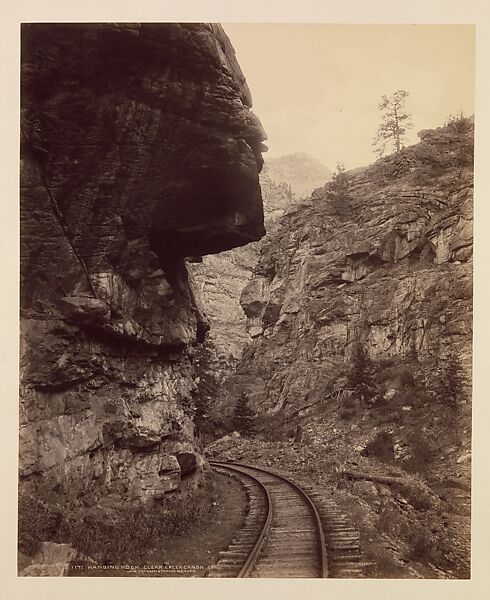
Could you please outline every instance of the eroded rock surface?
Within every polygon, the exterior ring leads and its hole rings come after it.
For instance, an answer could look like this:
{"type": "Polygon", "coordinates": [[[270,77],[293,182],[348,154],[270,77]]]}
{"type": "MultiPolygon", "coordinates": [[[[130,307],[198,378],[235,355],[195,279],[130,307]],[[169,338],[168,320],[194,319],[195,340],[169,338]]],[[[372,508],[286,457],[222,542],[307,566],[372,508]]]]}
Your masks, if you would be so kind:
{"type": "MultiPolygon", "coordinates": [[[[232,371],[244,348],[251,340],[246,324],[247,319],[240,305],[240,295],[252,276],[253,271],[259,259],[261,246],[264,240],[260,241],[216,255],[205,257],[202,262],[193,264],[192,269],[200,294],[205,312],[212,326],[208,337],[209,341],[208,347],[210,355],[214,357],[213,368],[221,377],[225,377],[232,371]]],[[[308,155],[299,153],[270,160],[266,159],[260,177],[260,183],[263,199],[265,223],[268,236],[272,236],[282,215],[293,209],[303,196],[310,194],[316,187],[323,186],[331,177],[330,170],[308,155]]]]}
{"type": "Polygon", "coordinates": [[[284,215],[276,232],[262,244],[261,258],[253,277],[242,293],[241,304],[247,316],[249,334],[256,339],[245,351],[234,378],[229,383],[231,397],[237,397],[240,390],[246,389],[257,412],[294,414],[300,409],[322,401],[332,393],[347,388],[345,376],[350,367],[354,350],[361,344],[373,362],[390,361],[392,365],[408,365],[417,382],[430,381],[434,371],[450,351],[457,354],[468,376],[471,368],[472,293],[472,241],[473,127],[471,121],[463,124],[420,133],[421,143],[380,160],[370,167],[348,172],[342,185],[335,188],[330,184],[314,192],[310,202],[284,215]]]}
{"type": "Polygon", "coordinates": [[[186,257],[219,252],[260,239],[265,234],[258,174],[262,166],[261,142],[266,135],[251,109],[251,96],[229,40],[220,26],[212,24],[107,24],[101,25],[33,24],[22,27],[21,314],[22,353],[21,358],[20,471],[21,491],[42,497],[95,503],[103,496],[145,501],[178,487],[182,470],[191,475],[202,462],[194,445],[192,420],[194,379],[187,348],[203,340],[208,327],[188,276],[186,257]]]}

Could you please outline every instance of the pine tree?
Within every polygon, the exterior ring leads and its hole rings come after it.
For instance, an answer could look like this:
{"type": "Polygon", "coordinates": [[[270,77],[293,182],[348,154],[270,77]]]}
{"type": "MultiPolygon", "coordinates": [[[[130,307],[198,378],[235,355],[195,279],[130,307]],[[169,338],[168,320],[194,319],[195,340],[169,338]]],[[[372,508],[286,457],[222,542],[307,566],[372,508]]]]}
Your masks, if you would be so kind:
{"type": "Polygon", "coordinates": [[[373,380],[373,370],[371,362],[362,344],[358,344],[355,351],[351,369],[348,375],[348,381],[349,387],[358,398],[362,406],[366,405],[372,400],[375,395],[375,388],[373,380]]]}
{"type": "Polygon", "coordinates": [[[409,95],[408,91],[402,90],[398,90],[389,97],[383,95],[378,107],[382,114],[382,120],[377,130],[373,143],[374,150],[380,158],[385,152],[387,145],[391,143],[395,151],[399,152],[405,139],[406,132],[412,125],[412,114],[405,112],[405,103],[409,95]]]}
{"type": "Polygon", "coordinates": [[[251,436],[254,432],[255,426],[255,419],[253,411],[249,408],[249,398],[245,392],[242,392],[238,398],[236,403],[233,423],[236,431],[245,436],[251,436]]]}
{"type": "Polygon", "coordinates": [[[194,400],[195,405],[194,422],[196,429],[198,435],[202,434],[205,429],[209,418],[209,412],[211,403],[209,397],[198,395],[194,400]]]}
{"type": "Polygon", "coordinates": [[[213,358],[215,353],[215,349],[209,341],[198,348],[194,360],[194,364],[197,376],[197,389],[194,401],[195,410],[194,417],[194,422],[198,435],[205,431],[209,420],[209,413],[220,387],[220,383],[214,372],[213,358]]]}
{"type": "Polygon", "coordinates": [[[342,199],[348,196],[348,191],[349,187],[347,181],[347,176],[345,173],[346,169],[344,163],[340,162],[337,162],[336,169],[332,176],[332,179],[328,187],[328,195],[336,199],[342,199]]]}
{"type": "Polygon", "coordinates": [[[437,400],[442,403],[453,408],[457,408],[463,403],[465,398],[466,380],[465,374],[459,358],[453,351],[447,357],[441,360],[434,376],[434,390],[437,400]]]}

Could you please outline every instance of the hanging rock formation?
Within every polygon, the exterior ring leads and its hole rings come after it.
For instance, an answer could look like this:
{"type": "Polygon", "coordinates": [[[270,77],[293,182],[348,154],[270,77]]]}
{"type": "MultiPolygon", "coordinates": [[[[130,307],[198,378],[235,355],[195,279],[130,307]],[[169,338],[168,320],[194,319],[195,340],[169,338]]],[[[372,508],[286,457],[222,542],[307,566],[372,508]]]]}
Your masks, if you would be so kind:
{"type": "MultiPolygon", "coordinates": [[[[213,361],[213,372],[222,377],[230,373],[240,356],[246,344],[251,341],[246,325],[246,317],[239,303],[241,293],[251,277],[259,258],[261,244],[264,240],[214,255],[206,256],[202,261],[191,265],[191,269],[205,313],[211,325],[206,344],[213,361]]],[[[286,183],[275,183],[261,173],[260,182],[264,206],[265,223],[268,234],[273,231],[277,220],[293,203],[292,195],[286,183]]]]}
{"type": "Polygon", "coordinates": [[[188,347],[203,341],[207,327],[187,272],[186,257],[215,253],[258,240],[265,234],[258,174],[262,166],[263,129],[251,109],[250,93],[229,41],[219,24],[105,24],[101,25],[31,24],[22,27],[21,326],[20,491],[48,500],[96,503],[102,496],[139,501],[157,498],[179,485],[180,477],[197,473],[202,462],[195,449],[192,424],[194,379],[188,347]]]}
{"type": "MultiPolygon", "coordinates": [[[[261,246],[264,240],[216,255],[207,257],[201,262],[192,265],[192,272],[195,276],[205,312],[212,326],[208,337],[207,350],[213,359],[213,372],[223,378],[230,374],[245,347],[251,340],[246,328],[246,317],[239,303],[240,295],[248,282],[259,259],[261,246]]],[[[300,201],[300,197],[310,194],[317,187],[326,183],[331,177],[331,171],[308,154],[298,153],[274,159],[267,159],[260,175],[260,184],[263,198],[265,223],[268,235],[273,235],[280,217],[291,209],[300,201]]]]}

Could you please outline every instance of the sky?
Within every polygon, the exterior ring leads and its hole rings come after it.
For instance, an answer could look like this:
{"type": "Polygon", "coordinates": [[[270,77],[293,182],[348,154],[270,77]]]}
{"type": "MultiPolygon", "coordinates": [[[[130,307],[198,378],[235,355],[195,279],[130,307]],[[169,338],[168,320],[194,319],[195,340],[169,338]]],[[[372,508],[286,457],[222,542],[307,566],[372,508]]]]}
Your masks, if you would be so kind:
{"type": "Polygon", "coordinates": [[[413,114],[413,127],[407,137],[406,146],[418,142],[417,131],[441,126],[448,117],[457,113],[474,114],[474,27],[470,25],[348,25],[272,23],[237,23],[224,25],[252,93],[254,111],[259,117],[268,135],[269,158],[297,152],[307,152],[333,170],[339,161],[349,169],[370,164],[376,159],[371,144],[381,117],[378,107],[381,97],[402,89],[410,92],[405,108],[413,114]]]}

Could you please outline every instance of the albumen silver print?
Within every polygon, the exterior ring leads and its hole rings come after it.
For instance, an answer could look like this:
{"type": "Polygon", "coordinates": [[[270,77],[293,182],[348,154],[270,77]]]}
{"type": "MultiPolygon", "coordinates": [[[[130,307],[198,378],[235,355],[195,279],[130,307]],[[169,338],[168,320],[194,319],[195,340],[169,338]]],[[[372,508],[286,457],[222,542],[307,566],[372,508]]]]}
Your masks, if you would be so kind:
{"type": "Polygon", "coordinates": [[[308,579],[470,579],[471,427],[473,293],[474,25],[362,25],[302,23],[26,22],[21,26],[20,397],[18,531],[18,574],[22,577],[168,577],[308,579]]]}

